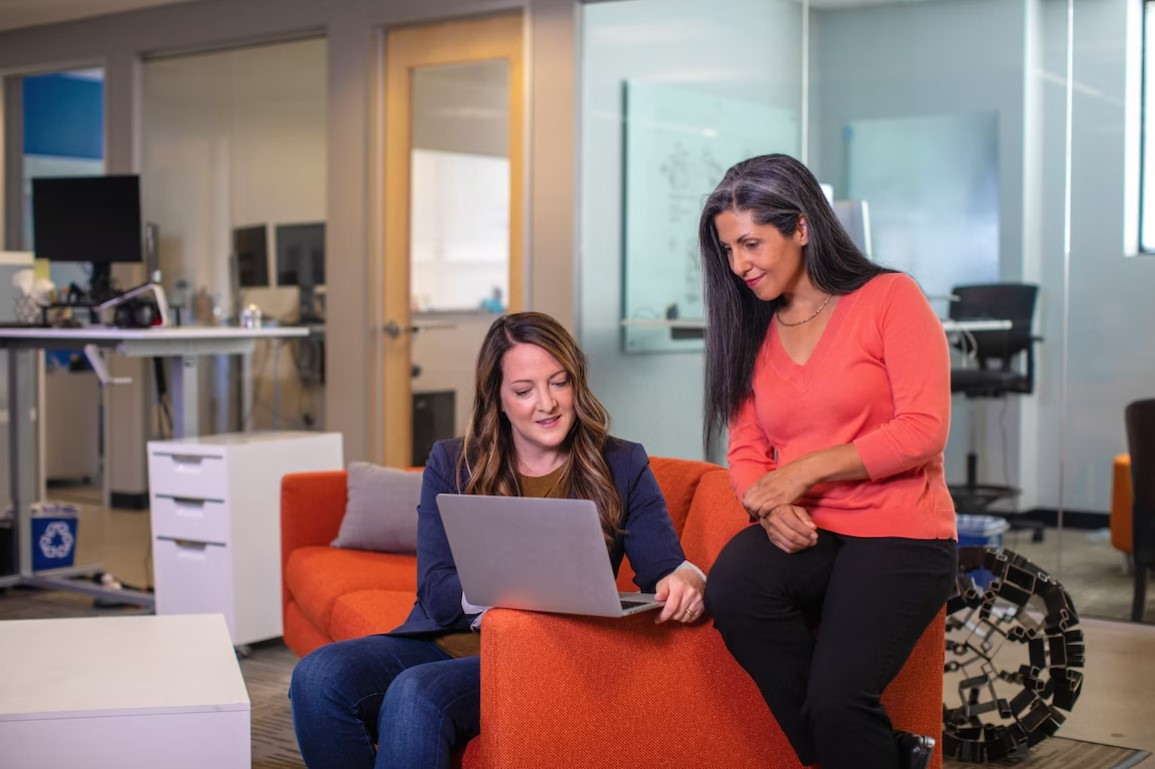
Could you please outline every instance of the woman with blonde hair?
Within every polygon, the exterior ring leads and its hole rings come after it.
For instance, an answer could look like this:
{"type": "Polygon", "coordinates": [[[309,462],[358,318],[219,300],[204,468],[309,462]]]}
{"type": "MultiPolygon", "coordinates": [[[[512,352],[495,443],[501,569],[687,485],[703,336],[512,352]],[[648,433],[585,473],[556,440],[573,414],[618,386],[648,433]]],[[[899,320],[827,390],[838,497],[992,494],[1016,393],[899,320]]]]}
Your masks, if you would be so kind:
{"type": "Polygon", "coordinates": [[[451,755],[480,731],[480,635],[485,607],[472,605],[465,599],[437,507],[438,493],[585,498],[596,502],[615,574],[625,554],[629,557],[638,587],[666,601],[656,621],[694,622],[703,612],[704,575],[685,559],[643,447],[608,435],[608,414],[587,386],[587,360],[570,334],[549,315],[529,312],[499,317],[487,332],[477,362],[474,406],[465,437],[436,443],[425,467],[418,516],[418,587],[416,603],[407,621],[391,633],[327,644],[299,661],[290,686],[295,730],[308,767],[402,767],[432,769],[449,766],[451,755]]]}

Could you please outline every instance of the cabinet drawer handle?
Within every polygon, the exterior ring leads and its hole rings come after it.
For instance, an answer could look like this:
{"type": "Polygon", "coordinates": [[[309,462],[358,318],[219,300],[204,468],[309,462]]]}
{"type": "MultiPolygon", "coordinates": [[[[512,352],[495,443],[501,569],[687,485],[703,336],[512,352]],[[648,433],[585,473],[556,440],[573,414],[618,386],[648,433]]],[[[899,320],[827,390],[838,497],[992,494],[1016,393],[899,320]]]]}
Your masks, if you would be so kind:
{"type": "Polygon", "coordinates": [[[207,500],[181,497],[173,497],[173,503],[178,508],[193,508],[198,513],[202,512],[207,500]]]}
{"type": "Polygon", "coordinates": [[[207,548],[207,543],[189,540],[179,539],[174,539],[173,541],[178,550],[191,554],[197,554],[202,555],[207,548]]]}
{"type": "Polygon", "coordinates": [[[173,464],[173,471],[179,473],[199,474],[203,472],[207,469],[209,460],[220,459],[216,457],[193,455],[173,454],[168,456],[173,464]]]}

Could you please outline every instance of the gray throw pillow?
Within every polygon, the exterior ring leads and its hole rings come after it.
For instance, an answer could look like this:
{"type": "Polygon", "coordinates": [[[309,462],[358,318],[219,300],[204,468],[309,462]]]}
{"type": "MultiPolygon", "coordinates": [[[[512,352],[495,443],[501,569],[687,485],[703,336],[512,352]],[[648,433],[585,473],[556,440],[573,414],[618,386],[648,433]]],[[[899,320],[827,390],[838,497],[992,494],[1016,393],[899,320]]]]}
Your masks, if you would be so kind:
{"type": "Polygon", "coordinates": [[[417,537],[417,507],[420,497],[423,473],[405,471],[364,462],[354,462],[349,465],[347,487],[348,496],[346,512],[341,524],[338,535],[330,544],[335,547],[398,553],[415,553],[417,537]]]}

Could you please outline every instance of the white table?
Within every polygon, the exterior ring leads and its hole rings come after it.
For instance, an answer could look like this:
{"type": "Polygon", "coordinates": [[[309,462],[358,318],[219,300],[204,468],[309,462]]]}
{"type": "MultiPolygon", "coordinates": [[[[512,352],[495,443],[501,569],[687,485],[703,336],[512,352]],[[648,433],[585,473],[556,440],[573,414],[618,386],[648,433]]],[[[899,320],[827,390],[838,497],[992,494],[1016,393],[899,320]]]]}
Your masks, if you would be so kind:
{"type": "Polygon", "coordinates": [[[947,334],[973,332],[1010,330],[1013,326],[1012,321],[1004,319],[988,319],[956,320],[944,319],[942,322],[944,330],[947,334]]]}
{"type": "Polygon", "coordinates": [[[222,615],[136,616],[0,621],[0,767],[45,769],[155,769],[245,769],[251,766],[250,702],[222,615]]]}
{"type": "MultiPolygon", "coordinates": [[[[65,577],[94,571],[92,566],[33,574],[32,563],[30,505],[34,502],[35,470],[28,460],[35,462],[36,453],[31,430],[31,406],[36,401],[30,385],[34,378],[24,374],[34,363],[36,350],[55,349],[75,350],[91,344],[131,357],[163,358],[168,366],[174,439],[196,435],[198,407],[198,358],[205,355],[238,354],[249,357],[258,339],[279,339],[309,336],[309,329],[302,327],[237,328],[233,327],[177,327],[134,329],[91,326],[79,328],[0,328],[0,348],[8,350],[8,384],[10,495],[16,515],[17,575],[0,578],[0,587],[17,584],[78,591],[148,606],[153,604],[152,595],[130,590],[109,591],[94,584],[77,582],[65,577]]],[[[251,395],[246,395],[241,413],[251,413],[251,395]]]]}

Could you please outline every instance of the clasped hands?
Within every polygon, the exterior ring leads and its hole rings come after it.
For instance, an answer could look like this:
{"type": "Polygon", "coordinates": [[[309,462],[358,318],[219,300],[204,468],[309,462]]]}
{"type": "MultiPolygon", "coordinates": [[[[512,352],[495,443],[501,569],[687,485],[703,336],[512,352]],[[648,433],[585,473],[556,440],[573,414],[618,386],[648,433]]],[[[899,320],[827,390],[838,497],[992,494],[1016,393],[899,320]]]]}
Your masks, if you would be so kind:
{"type": "Polygon", "coordinates": [[[761,476],[744,494],[742,504],[751,515],[756,517],[772,543],[784,552],[794,553],[815,545],[818,541],[817,528],[804,508],[794,503],[809,490],[811,484],[806,481],[796,465],[786,465],[761,476]]]}

